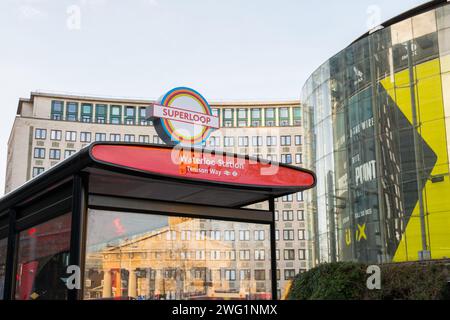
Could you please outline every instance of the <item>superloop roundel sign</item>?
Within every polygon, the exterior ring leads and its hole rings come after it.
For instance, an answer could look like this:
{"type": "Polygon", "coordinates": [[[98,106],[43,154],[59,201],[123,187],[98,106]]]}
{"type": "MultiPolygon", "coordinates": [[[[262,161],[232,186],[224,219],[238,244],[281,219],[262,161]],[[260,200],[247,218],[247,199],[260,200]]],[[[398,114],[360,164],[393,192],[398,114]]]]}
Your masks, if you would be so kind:
{"type": "Polygon", "coordinates": [[[153,119],[155,129],[160,137],[166,144],[173,145],[181,144],[182,145],[198,145],[205,141],[214,129],[219,128],[219,118],[213,115],[210,106],[204,97],[199,93],[191,88],[183,87],[177,87],[166,93],[158,102],[151,105],[148,109],[148,117],[153,119]]]}

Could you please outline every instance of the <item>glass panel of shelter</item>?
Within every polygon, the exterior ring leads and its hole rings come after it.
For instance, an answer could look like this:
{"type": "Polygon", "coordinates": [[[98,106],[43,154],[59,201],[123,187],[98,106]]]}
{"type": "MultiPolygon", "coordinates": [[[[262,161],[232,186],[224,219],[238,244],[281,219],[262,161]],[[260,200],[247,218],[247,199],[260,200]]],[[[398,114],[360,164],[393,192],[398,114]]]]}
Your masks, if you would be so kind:
{"type": "Polygon", "coordinates": [[[260,224],[185,217],[98,210],[88,209],[84,299],[139,299],[144,300],[173,299],[271,299],[270,262],[270,233],[268,224],[260,224]],[[258,240],[252,239],[256,233],[258,240]]]}

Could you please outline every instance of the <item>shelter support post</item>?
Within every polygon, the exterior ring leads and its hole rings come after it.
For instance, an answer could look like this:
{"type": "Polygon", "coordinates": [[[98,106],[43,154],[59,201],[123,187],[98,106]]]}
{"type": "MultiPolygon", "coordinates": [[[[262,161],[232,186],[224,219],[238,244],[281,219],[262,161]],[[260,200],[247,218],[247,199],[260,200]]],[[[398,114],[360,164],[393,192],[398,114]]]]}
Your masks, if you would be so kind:
{"type": "Polygon", "coordinates": [[[4,294],[4,300],[11,300],[13,299],[15,283],[15,264],[17,253],[17,239],[18,235],[16,231],[16,210],[10,208],[9,213],[9,227],[8,234],[6,266],[5,271],[4,294]]]}
{"type": "Polygon", "coordinates": [[[269,200],[269,211],[271,212],[272,218],[270,225],[270,234],[271,268],[271,277],[272,295],[272,299],[276,300],[277,298],[278,300],[277,293],[277,271],[276,252],[275,217],[275,200],[272,196],[269,200]]]}
{"type": "Polygon", "coordinates": [[[80,287],[68,290],[68,300],[79,300],[83,299],[82,292],[84,280],[84,264],[85,242],[85,236],[87,212],[88,190],[88,176],[82,173],[78,173],[73,176],[72,195],[72,202],[71,207],[72,211],[71,232],[70,252],[69,261],[69,265],[78,266],[80,273],[80,280],[79,278],[80,287]]]}

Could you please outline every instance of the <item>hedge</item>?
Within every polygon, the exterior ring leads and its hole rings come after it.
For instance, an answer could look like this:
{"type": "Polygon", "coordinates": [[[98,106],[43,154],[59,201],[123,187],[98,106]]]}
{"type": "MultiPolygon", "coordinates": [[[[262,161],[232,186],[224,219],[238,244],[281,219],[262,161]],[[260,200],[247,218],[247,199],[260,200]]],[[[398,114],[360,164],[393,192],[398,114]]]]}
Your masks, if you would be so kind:
{"type": "Polygon", "coordinates": [[[354,262],[338,262],[334,263],[325,263],[295,276],[286,299],[297,300],[314,300],[318,299],[351,300],[376,299],[387,300],[398,299],[407,300],[450,299],[450,287],[448,281],[450,268],[448,263],[425,262],[409,263],[385,264],[380,265],[381,271],[381,289],[369,290],[366,285],[367,278],[371,275],[366,273],[368,265],[354,262]]]}

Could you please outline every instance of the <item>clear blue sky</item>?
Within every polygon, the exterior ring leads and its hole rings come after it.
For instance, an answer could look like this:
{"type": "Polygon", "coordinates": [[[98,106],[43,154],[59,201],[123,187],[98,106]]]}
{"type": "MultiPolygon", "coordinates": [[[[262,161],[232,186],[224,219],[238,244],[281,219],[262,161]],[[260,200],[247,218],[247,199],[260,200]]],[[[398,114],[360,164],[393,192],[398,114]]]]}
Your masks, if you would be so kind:
{"type": "Polygon", "coordinates": [[[0,98],[2,114],[0,118],[0,195],[3,189],[6,164],[7,141],[14,117],[19,97],[27,97],[32,90],[45,90],[100,95],[146,98],[156,98],[174,86],[185,85],[197,89],[209,100],[283,100],[299,98],[301,86],[315,68],[366,31],[378,18],[380,22],[427,1],[413,0],[341,0],[304,1],[300,0],[118,0],[0,0],[0,98]]]}

